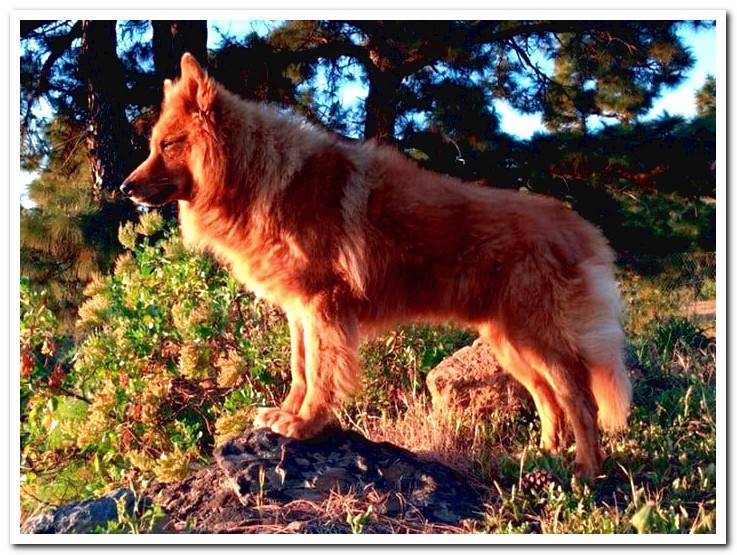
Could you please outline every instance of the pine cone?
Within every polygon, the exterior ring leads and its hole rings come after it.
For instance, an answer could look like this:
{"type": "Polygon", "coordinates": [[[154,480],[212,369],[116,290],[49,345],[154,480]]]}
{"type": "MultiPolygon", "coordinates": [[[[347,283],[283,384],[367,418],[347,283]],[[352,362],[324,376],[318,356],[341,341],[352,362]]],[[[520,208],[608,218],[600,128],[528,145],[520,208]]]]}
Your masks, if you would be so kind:
{"type": "Polygon", "coordinates": [[[548,471],[541,469],[536,469],[535,471],[526,473],[521,482],[521,492],[526,494],[535,493],[540,494],[547,488],[549,484],[554,484],[557,482],[554,476],[548,471]]]}

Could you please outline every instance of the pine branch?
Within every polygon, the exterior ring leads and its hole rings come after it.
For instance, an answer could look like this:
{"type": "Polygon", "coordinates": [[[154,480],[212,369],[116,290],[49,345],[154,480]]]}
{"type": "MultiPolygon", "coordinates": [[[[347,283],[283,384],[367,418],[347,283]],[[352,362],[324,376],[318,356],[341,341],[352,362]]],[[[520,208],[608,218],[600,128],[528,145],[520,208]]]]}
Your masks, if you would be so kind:
{"type": "Polygon", "coordinates": [[[38,34],[37,31],[47,25],[54,22],[56,20],[24,20],[20,22],[20,35],[21,41],[32,37],[38,34]]]}
{"type": "Polygon", "coordinates": [[[55,37],[48,41],[49,49],[49,55],[44,63],[34,86],[34,90],[27,104],[26,111],[23,120],[23,127],[26,128],[29,124],[32,114],[32,110],[35,104],[42,95],[49,91],[50,87],[50,77],[53,66],[64,54],[71,46],[74,41],[82,36],[82,22],[78,20],[66,34],[55,37]]]}

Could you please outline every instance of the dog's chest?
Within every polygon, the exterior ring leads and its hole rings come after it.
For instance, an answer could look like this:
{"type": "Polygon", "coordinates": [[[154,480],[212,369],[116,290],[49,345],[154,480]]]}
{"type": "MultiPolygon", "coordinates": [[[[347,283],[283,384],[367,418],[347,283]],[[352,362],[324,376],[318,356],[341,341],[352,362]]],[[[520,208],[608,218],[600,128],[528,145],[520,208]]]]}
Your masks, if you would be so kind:
{"type": "Polygon", "coordinates": [[[183,237],[186,244],[197,249],[210,251],[230,270],[231,274],[249,290],[259,297],[281,306],[286,305],[297,293],[300,274],[305,265],[305,257],[298,245],[287,236],[271,234],[254,230],[243,230],[237,233],[223,233],[220,229],[207,225],[193,210],[180,210],[180,221],[183,237]]]}

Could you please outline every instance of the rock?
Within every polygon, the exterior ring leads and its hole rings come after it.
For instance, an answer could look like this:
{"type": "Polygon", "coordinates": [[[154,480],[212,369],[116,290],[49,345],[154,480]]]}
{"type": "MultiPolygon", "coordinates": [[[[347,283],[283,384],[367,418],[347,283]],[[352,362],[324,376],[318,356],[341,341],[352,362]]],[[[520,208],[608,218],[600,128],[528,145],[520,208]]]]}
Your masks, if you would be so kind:
{"type": "MultiPolygon", "coordinates": [[[[174,522],[188,522],[188,531],[206,533],[231,532],[265,526],[274,520],[280,522],[280,530],[289,523],[293,532],[327,531],[324,524],[317,528],[315,514],[308,515],[311,508],[336,494],[348,494],[358,501],[374,505],[374,511],[392,518],[421,519],[428,522],[460,525],[463,520],[477,518],[482,507],[482,497],[459,473],[441,464],[422,460],[408,451],[388,443],[375,443],[354,432],[330,430],[311,440],[294,440],[261,429],[247,432],[240,437],[226,442],[214,452],[215,463],[182,482],[163,487],[156,498],[174,522]],[[275,506],[283,508],[278,515],[272,510],[275,506]]],[[[351,532],[343,520],[332,524],[334,532],[351,532]]]]}
{"type": "Polygon", "coordinates": [[[166,512],[175,531],[195,533],[218,533],[236,530],[249,520],[258,517],[257,513],[251,513],[244,508],[233,491],[230,482],[217,464],[212,464],[180,482],[169,484],[156,484],[148,493],[166,512]]]}
{"type": "Polygon", "coordinates": [[[108,522],[118,520],[118,499],[124,499],[126,511],[131,515],[135,498],[132,490],[121,488],[112,493],[101,498],[70,503],[54,509],[47,510],[27,520],[21,527],[21,533],[31,534],[92,533],[98,528],[105,528],[108,522]]]}
{"type": "Polygon", "coordinates": [[[458,411],[469,410],[476,414],[488,414],[498,411],[516,412],[524,408],[532,408],[532,401],[524,387],[502,369],[496,360],[490,348],[477,340],[473,345],[463,348],[444,360],[427,374],[426,383],[431,395],[433,406],[436,410],[444,410],[458,411]]]}
{"type": "Polygon", "coordinates": [[[396,494],[430,521],[456,524],[465,519],[475,517],[480,505],[480,496],[459,473],[441,464],[422,460],[408,451],[388,443],[375,443],[353,431],[331,430],[311,440],[301,441],[285,438],[266,430],[255,430],[241,437],[227,442],[216,450],[215,458],[229,480],[242,504],[249,505],[257,498],[262,497],[281,502],[303,499],[315,501],[324,500],[332,491],[360,493],[368,488],[380,494],[396,494]]]}
{"type": "MultiPolygon", "coordinates": [[[[144,503],[155,503],[165,511],[167,532],[206,533],[286,532],[295,533],[351,533],[357,525],[363,532],[429,532],[463,526],[463,520],[478,518],[483,508],[483,493],[472,487],[460,473],[439,463],[423,459],[406,450],[388,443],[375,443],[355,432],[332,429],[313,439],[303,441],[286,438],[265,429],[247,431],[240,437],[228,441],[215,450],[213,462],[179,483],[153,484],[140,496],[144,503]]],[[[134,496],[130,490],[119,490],[109,496],[67,505],[31,518],[22,528],[23,533],[88,533],[118,518],[116,500],[124,496],[129,513],[133,512],[134,496]]]]}

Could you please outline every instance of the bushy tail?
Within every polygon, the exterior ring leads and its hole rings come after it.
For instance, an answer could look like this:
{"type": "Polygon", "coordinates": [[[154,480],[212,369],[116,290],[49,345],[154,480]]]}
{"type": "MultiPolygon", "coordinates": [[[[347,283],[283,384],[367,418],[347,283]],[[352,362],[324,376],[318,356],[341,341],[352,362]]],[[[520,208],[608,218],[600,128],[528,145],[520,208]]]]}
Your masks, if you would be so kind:
{"type": "Polygon", "coordinates": [[[632,390],[629,377],[622,361],[612,367],[608,366],[591,367],[591,386],[593,394],[598,406],[598,416],[600,428],[610,431],[614,431],[624,428],[626,424],[631,402],[632,390]]]}
{"type": "Polygon", "coordinates": [[[623,361],[624,349],[624,335],[621,324],[621,303],[611,266],[603,264],[583,264],[582,270],[589,283],[589,293],[588,302],[581,303],[579,317],[582,324],[579,337],[590,373],[592,392],[597,403],[599,423],[602,428],[608,430],[622,429],[626,424],[631,402],[632,389],[628,374],[623,361]]]}

